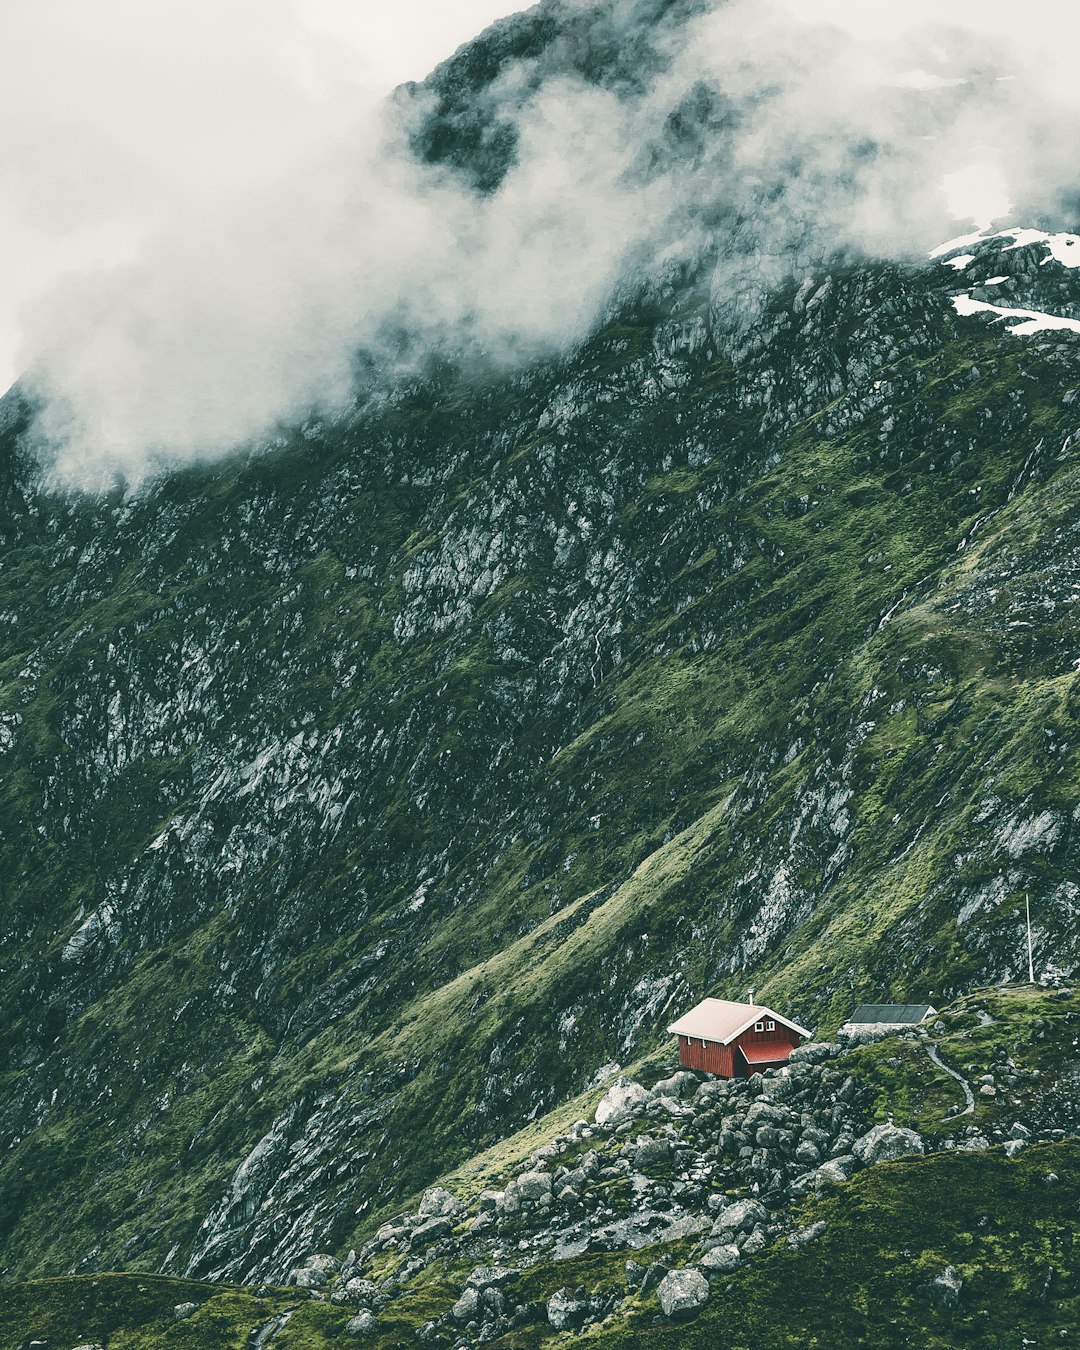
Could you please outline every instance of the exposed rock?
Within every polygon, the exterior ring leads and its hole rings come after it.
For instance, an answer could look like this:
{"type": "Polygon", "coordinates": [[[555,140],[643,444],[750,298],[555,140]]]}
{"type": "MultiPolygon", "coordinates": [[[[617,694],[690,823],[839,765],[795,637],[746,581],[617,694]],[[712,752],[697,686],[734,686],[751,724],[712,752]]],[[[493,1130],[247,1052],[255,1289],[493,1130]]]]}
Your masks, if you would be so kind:
{"type": "Polygon", "coordinates": [[[818,1239],[826,1231],[826,1225],[824,1221],[818,1221],[810,1225],[797,1229],[788,1236],[787,1245],[792,1248],[798,1248],[818,1239]]]}
{"type": "Polygon", "coordinates": [[[477,1289],[467,1287],[452,1307],[451,1316],[456,1322],[466,1323],[477,1318],[481,1307],[480,1294],[477,1289]]]}
{"type": "Polygon", "coordinates": [[[650,1099],[650,1095],[641,1085],[621,1077],[605,1094],[596,1108],[595,1119],[597,1124],[609,1128],[631,1118],[642,1110],[650,1099]]]}
{"type": "Polygon", "coordinates": [[[590,1309],[590,1301],[579,1298],[569,1289],[564,1288],[555,1292],[547,1301],[546,1308],[548,1322],[555,1329],[561,1331],[582,1326],[590,1309]]]}
{"type": "Polygon", "coordinates": [[[647,1272],[645,1267],[633,1260],[628,1260],[625,1265],[625,1270],[626,1280],[628,1288],[635,1288],[640,1286],[647,1272]]]}
{"type": "Polygon", "coordinates": [[[719,1214],[713,1225],[713,1234],[718,1236],[725,1233],[749,1232],[768,1219],[766,1208],[758,1201],[751,1199],[744,1199],[727,1206],[719,1214]]]}
{"type": "Polygon", "coordinates": [[[357,1313],[345,1326],[345,1332],[352,1336],[365,1336],[373,1334],[377,1329],[377,1320],[371,1311],[364,1309],[357,1313]]]}
{"type": "Polygon", "coordinates": [[[338,1270],[338,1263],[333,1256],[326,1254],[316,1254],[308,1257],[298,1266],[291,1270],[286,1280],[287,1284],[303,1288],[320,1289],[328,1283],[330,1276],[338,1270]]]}
{"type": "Polygon", "coordinates": [[[652,1289],[657,1287],[665,1279],[669,1272],[669,1267],[659,1262],[654,1262],[649,1265],[641,1282],[642,1293],[647,1293],[652,1289]]]}
{"type": "Polygon", "coordinates": [[[193,1302],[185,1302],[179,1304],[174,1307],[173,1312],[174,1321],[181,1321],[193,1315],[198,1309],[199,1305],[193,1302]]]}
{"type": "Polygon", "coordinates": [[[855,1142],[852,1148],[853,1155],[863,1164],[869,1166],[907,1156],[924,1154],[926,1148],[922,1137],[915,1131],[890,1124],[880,1124],[875,1126],[855,1142]]]}
{"type": "Polygon", "coordinates": [[[693,1096],[698,1088],[698,1078],[692,1073],[686,1070],[677,1072],[669,1077],[656,1083],[653,1090],[658,1096],[674,1098],[676,1100],[693,1096]]]}
{"type": "Polygon", "coordinates": [[[377,1285],[370,1279],[354,1277],[345,1282],[344,1291],[353,1302],[370,1304],[379,1297],[380,1292],[377,1285]]]}
{"type": "Polygon", "coordinates": [[[466,1288],[473,1288],[481,1290],[493,1287],[500,1287],[517,1278],[517,1271],[498,1266],[484,1266],[475,1268],[467,1278],[465,1282],[466,1288]]]}
{"type": "Polygon", "coordinates": [[[739,1248],[733,1244],[723,1244],[715,1247],[704,1254],[699,1263],[706,1271],[719,1273],[733,1270],[738,1267],[742,1259],[739,1248]]]}
{"type": "Polygon", "coordinates": [[[658,1285],[657,1294],[663,1314],[671,1320],[686,1320],[697,1314],[708,1302],[709,1294],[708,1280],[698,1271],[691,1269],[670,1271],[658,1285]]]}
{"type": "Polygon", "coordinates": [[[924,1287],[921,1292],[933,1303],[945,1309],[954,1309],[958,1306],[963,1285],[963,1281],[954,1267],[949,1265],[924,1287]]]}
{"type": "Polygon", "coordinates": [[[459,1202],[453,1194],[441,1187],[433,1187],[425,1191],[419,1206],[419,1214],[421,1218],[440,1217],[447,1217],[455,1215],[461,1207],[459,1202]]]}
{"type": "Polygon", "coordinates": [[[667,1160],[671,1152],[671,1142],[665,1138],[652,1137],[640,1140],[633,1154],[633,1163],[636,1168],[643,1169],[667,1160]]]}
{"type": "Polygon", "coordinates": [[[808,1042],[793,1049],[789,1057],[789,1064],[818,1064],[841,1053],[841,1048],[837,1043],[821,1042],[808,1042]]]}
{"type": "Polygon", "coordinates": [[[413,1230],[410,1239],[410,1248],[415,1250],[432,1243],[452,1232],[453,1224],[450,1219],[443,1217],[434,1217],[426,1220],[413,1230]]]}
{"type": "Polygon", "coordinates": [[[814,1175],[820,1184],[840,1184],[850,1179],[857,1165],[856,1158],[848,1153],[829,1160],[816,1169],[814,1175]]]}

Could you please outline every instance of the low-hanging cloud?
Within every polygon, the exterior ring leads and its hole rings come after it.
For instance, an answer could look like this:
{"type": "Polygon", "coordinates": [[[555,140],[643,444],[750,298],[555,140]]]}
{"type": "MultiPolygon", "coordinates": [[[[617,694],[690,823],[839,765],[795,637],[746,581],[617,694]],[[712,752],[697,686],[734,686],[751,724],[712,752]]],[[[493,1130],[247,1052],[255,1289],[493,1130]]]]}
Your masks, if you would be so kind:
{"type": "Polygon", "coordinates": [[[404,368],[436,349],[495,363],[517,363],[580,342],[619,293],[674,261],[711,257],[718,301],[752,277],[777,279],[844,250],[900,258],[921,254],[948,234],[1018,210],[1056,219],[1076,207],[1080,91],[1069,69],[1080,27],[1069,0],[1047,0],[1036,23],[1014,5],[920,0],[731,0],[727,3],[549,0],[536,12],[560,14],[576,33],[575,44],[503,65],[484,102],[517,136],[516,158],[495,190],[481,191],[454,166],[421,162],[409,138],[431,113],[435,95],[423,90],[396,99],[362,123],[329,130],[319,153],[275,188],[260,187],[224,211],[205,210],[157,236],[136,265],[70,280],[35,307],[26,320],[25,384],[42,403],[37,428],[44,458],[57,482],[92,487],[231,452],[314,410],[333,411],[354,397],[357,353],[404,368]],[[575,52],[635,42],[634,77],[597,83],[575,52]]]}

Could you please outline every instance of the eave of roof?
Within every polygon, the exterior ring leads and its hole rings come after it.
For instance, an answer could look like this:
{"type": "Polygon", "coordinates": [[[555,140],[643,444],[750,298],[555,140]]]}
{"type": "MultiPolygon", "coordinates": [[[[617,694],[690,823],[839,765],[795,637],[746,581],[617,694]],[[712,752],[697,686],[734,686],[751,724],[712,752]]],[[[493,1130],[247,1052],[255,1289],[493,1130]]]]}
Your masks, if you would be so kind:
{"type": "Polygon", "coordinates": [[[793,1047],[789,1045],[770,1045],[766,1043],[751,1043],[738,1046],[739,1051],[749,1063],[769,1064],[786,1062],[793,1047]]]}
{"type": "Polygon", "coordinates": [[[810,1038],[811,1032],[766,1006],[734,1003],[726,1000],[706,998],[668,1027],[668,1033],[676,1035],[685,1035],[710,1041],[716,1044],[728,1045],[757,1022],[772,1018],[796,1032],[801,1038],[810,1038]]]}

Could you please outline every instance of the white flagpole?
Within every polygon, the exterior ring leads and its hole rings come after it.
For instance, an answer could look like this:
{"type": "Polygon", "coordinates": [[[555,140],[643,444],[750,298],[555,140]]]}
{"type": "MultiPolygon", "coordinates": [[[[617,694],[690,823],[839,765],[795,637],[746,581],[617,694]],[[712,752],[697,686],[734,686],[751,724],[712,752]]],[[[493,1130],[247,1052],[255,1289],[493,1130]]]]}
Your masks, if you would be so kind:
{"type": "Polygon", "coordinates": [[[1030,915],[1030,904],[1029,895],[1025,894],[1027,930],[1027,940],[1029,975],[1029,982],[1034,985],[1035,981],[1033,966],[1032,941],[1030,915]]]}

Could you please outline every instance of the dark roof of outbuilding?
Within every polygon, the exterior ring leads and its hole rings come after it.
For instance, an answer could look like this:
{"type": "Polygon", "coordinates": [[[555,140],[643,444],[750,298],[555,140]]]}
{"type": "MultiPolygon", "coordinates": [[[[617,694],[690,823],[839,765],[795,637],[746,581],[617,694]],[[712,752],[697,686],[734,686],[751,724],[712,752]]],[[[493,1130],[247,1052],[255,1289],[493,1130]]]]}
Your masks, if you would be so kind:
{"type": "Polygon", "coordinates": [[[921,1022],[928,1014],[937,1011],[928,1002],[918,1004],[901,1004],[859,1005],[849,1018],[848,1023],[856,1023],[915,1024],[921,1022]]]}

